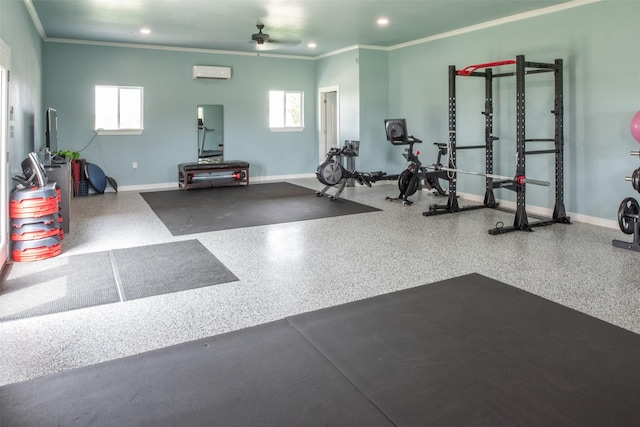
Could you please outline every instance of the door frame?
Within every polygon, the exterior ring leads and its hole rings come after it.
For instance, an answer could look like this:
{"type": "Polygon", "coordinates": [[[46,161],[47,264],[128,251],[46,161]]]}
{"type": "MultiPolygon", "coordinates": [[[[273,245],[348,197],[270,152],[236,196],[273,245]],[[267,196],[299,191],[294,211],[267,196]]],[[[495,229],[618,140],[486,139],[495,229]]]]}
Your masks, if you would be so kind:
{"type": "Polygon", "coordinates": [[[339,110],[340,103],[339,86],[331,86],[319,88],[319,104],[318,108],[319,114],[319,142],[318,146],[319,160],[320,162],[324,161],[328,149],[327,140],[327,118],[329,114],[333,115],[336,129],[336,147],[340,138],[340,125],[339,121],[340,115],[339,110]],[[335,109],[327,110],[327,93],[336,93],[336,102],[335,109]]]}
{"type": "Polygon", "coordinates": [[[0,148],[0,255],[0,270],[4,267],[5,263],[8,259],[9,249],[9,202],[8,198],[9,174],[8,168],[9,146],[9,129],[11,119],[9,109],[10,71],[10,47],[0,38],[0,148]]]}

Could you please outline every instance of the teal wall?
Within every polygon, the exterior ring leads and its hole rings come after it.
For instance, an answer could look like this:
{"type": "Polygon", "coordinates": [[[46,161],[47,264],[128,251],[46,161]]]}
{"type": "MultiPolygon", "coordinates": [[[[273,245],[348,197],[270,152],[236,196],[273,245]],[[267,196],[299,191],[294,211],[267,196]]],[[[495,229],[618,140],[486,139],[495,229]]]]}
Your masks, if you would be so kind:
{"type": "Polygon", "coordinates": [[[360,73],[359,81],[360,105],[360,154],[356,166],[359,171],[375,171],[382,170],[390,174],[400,172],[401,168],[388,169],[390,160],[394,160],[397,155],[396,151],[386,140],[384,128],[384,120],[388,118],[389,92],[389,77],[388,52],[384,51],[367,49],[360,49],[359,61],[360,73]]]}
{"type": "MultiPolygon", "coordinates": [[[[21,0],[0,1],[0,35],[12,49],[11,103],[15,112],[15,135],[10,141],[12,174],[26,153],[42,142],[44,108],[54,106],[59,112],[61,148],[80,150],[93,138],[93,85],[98,84],[140,85],[145,88],[145,132],[140,136],[98,136],[82,153],[86,159],[101,166],[123,186],[145,186],[176,182],[176,163],[196,160],[197,132],[194,121],[197,104],[222,104],[225,112],[225,158],[251,161],[253,177],[270,177],[313,173],[318,163],[317,93],[320,87],[338,86],[340,95],[340,140],[361,140],[362,148],[357,164],[360,170],[382,170],[397,174],[405,164],[400,149],[384,141],[383,118],[407,118],[410,133],[423,140],[421,159],[431,164],[437,152],[430,143],[447,141],[448,121],[447,68],[524,56],[531,61],[550,62],[561,57],[565,64],[565,199],[568,212],[615,221],[618,203],[635,192],[624,178],[640,165],[628,152],[640,148],[629,134],[630,119],[640,108],[640,57],[635,52],[639,33],[640,1],[607,0],[481,30],[387,51],[363,48],[352,49],[314,60],[276,57],[232,55],[199,52],[41,42],[21,0]],[[305,92],[305,131],[273,134],[267,127],[268,92],[271,88],[301,90],[305,92]],[[192,81],[190,68],[195,64],[231,66],[234,78],[227,81],[192,81]],[[130,166],[135,160],[139,166],[135,172],[130,166]]],[[[507,78],[497,80],[495,97],[496,173],[513,175],[515,167],[515,81],[507,78]]],[[[458,78],[458,143],[475,144],[482,141],[484,88],[480,79],[458,78]]],[[[547,74],[527,79],[527,137],[548,137],[552,132],[552,80],[547,74]]],[[[528,177],[553,181],[553,163],[548,157],[527,158],[528,177]]],[[[552,208],[553,190],[530,186],[526,195],[529,205],[552,208]]],[[[482,152],[459,152],[458,168],[484,170],[482,152]]],[[[459,175],[458,191],[482,195],[483,179],[459,175]]],[[[513,200],[512,192],[497,190],[499,198],[513,200]]]]}
{"type": "MultiPolygon", "coordinates": [[[[523,53],[529,61],[550,62],[557,58],[564,59],[565,143],[565,203],[567,211],[615,221],[619,203],[624,197],[633,196],[635,192],[624,178],[640,165],[637,158],[629,157],[629,151],[640,148],[629,132],[630,119],[640,108],[640,59],[636,48],[640,35],[640,1],[605,0],[600,2],[456,36],[391,51],[389,56],[390,116],[407,117],[409,131],[424,140],[422,161],[432,164],[437,151],[429,145],[433,141],[446,142],[448,129],[448,65],[463,69],[467,65],[507,59],[523,53]]],[[[512,176],[515,172],[515,79],[501,78],[495,89],[495,133],[500,139],[495,145],[496,150],[494,169],[496,173],[512,176]]],[[[484,89],[482,79],[457,78],[457,116],[458,141],[459,145],[482,143],[484,127],[483,110],[484,89]]],[[[526,79],[527,138],[553,137],[553,79],[549,75],[539,75],[526,79]]],[[[553,158],[545,156],[527,156],[527,174],[530,178],[554,181],[553,158]]],[[[548,188],[529,186],[527,192],[527,204],[553,208],[553,191],[548,188]]],[[[484,153],[467,151],[458,155],[458,168],[484,171],[484,153]]],[[[459,175],[458,191],[483,195],[483,180],[477,177],[459,175]]],[[[513,201],[513,193],[500,189],[496,197],[513,201]]]]}
{"type": "Polygon", "coordinates": [[[383,124],[388,112],[388,51],[365,48],[355,48],[316,61],[317,88],[338,87],[339,97],[339,146],[347,140],[360,140],[360,153],[356,161],[356,169],[363,171],[381,170],[388,166],[389,156],[389,147],[385,140],[383,124]]]}
{"type": "Polygon", "coordinates": [[[335,86],[339,86],[339,144],[342,145],[345,140],[360,140],[360,89],[359,84],[360,78],[359,55],[359,49],[353,49],[341,53],[317,60],[315,65],[317,78],[316,84],[318,88],[323,88],[335,86]]]}
{"type": "MultiPolygon", "coordinates": [[[[14,112],[10,117],[9,125],[13,130],[13,135],[9,135],[9,176],[22,175],[20,163],[28,153],[39,147],[44,137],[44,111],[41,100],[42,93],[41,88],[43,77],[41,56],[43,44],[22,1],[10,1],[0,0],[0,38],[11,48],[11,61],[9,93],[9,109],[14,112]]],[[[9,188],[13,188],[13,182],[8,182],[9,188]]]]}
{"type": "Polygon", "coordinates": [[[43,91],[43,104],[58,109],[59,147],[75,151],[83,149],[81,157],[101,167],[121,185],[149,185],[176,181],[178,163],[196,161],[198,141],[196,121],[197,106],[201,104],[219,104],[224,106],[225,134],[225,159],[251,162],[252,177],[304,174],[314,170],[317,165],[314,64],[312,60],[276,58],[163,50],[57,43],[47,43],[43,55],[43,61],[46,72],[43,91]],[[94,88],[96,84],[144,86],[144,133],[136,136],[97,136],[89,146],[84,148],[94,136],[94,88]],[[305,94],[305,129],[301,132],[271,132],[268,126],[268,91],[273,89],[302,90],[305,94]],[[232,78],[228,80],[192,80],[192,65],[207,65],[228,66],[232,68],[232,78]],[[131,169],[133,161],[139,163],[136,170],[131,169]]]}

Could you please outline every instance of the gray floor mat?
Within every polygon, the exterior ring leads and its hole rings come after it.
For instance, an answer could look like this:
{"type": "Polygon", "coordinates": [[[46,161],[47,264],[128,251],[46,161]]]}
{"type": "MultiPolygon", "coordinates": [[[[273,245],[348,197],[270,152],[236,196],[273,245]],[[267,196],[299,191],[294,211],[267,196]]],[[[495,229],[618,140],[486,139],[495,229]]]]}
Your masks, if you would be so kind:
{"type": "Polygon", "coordinates": [[[128,300],[231,282],[239,279],[230,271],[209,251],[197,240],[183,241],[132,248],[112,250],[120,280],[124,300],[128,300]]]}
{"type": "Polygon", "coordinates": [[[237,281],[237,277],[197,240],[190,240],[162,244],[67,256],[60,256],[39,261],[14,263],[8,265],[0,278],[0,321],[4,321],[49,314],[167,293],[237,281]]]}
{"type": "Polygon", "coordinates": [[[329,426],[637,426],[640,418],[640,336],[561,305],[476,273],[294,316],[274,322],[0,387],[0,420],[4,426],[59,425],[123,426],[140,425],[167,426],[329,426]]]}
{"type": "Polygon", "coordinates": [[[14,263],[8,266],[0,283],[0,321],[41,315],[82,308],[119,301],[116,285],[108,252],[100,252],[64,257],[58,257],[32,262],[14,263]]]}
{"type": "Polygon", "coordinates": [[[171,233],[175,236],[231,229],[308,220],[379,211],[380,209],[344,199],[330,201],[325,197],[317,197],[315,190],[283,182],[245,186],[205,188],[182,191],[165,191],[141,193],[143,198],[171,233]]]}
{"type": "Polygon", "coordinates": [[[0,387],[0,408],[4,427],[52,425],[131,426],[266,426],[393,426],[380,411],[364,396],[284,319],[255,327],[161,349],[113,361],[0,387]]]}
{"type": "Polygon", "coordinates": [[[471,274],[439,282],[292,317],[288,320],[397,426],[626,426],[637,425],[640,418],[640,336],[631,332],[516,288],[477,274],[471,274]]]}

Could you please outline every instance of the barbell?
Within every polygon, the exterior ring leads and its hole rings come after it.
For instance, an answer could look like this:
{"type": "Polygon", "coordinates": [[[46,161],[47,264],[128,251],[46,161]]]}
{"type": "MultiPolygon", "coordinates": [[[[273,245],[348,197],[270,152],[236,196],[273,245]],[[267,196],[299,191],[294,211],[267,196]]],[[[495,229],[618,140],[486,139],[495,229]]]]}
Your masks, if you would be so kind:
{"type": "Polygon", "coordinates": [[[526,184],[530,184],[542,186],[550,186],[550,182],[546,181],[536,180],[527,178],[523,175],[511,177],[500,175],[457,169],[439,166],[424,166],[429,169],[430,169],[447,171],[480,176],[484,176],[491,179],[512,180],[516,184],[522,185],[526,184]]]}

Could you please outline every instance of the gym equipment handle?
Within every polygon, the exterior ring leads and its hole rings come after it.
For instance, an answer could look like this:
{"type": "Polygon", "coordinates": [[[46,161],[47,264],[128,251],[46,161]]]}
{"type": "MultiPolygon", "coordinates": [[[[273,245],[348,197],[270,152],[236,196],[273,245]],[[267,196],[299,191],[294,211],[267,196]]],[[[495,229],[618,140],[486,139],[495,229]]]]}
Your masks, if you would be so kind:
{"type": "Polygon", "coordinates": [[[514,60],[504,60],[500,61],[478,64],[468,66],[461,70],[457,70],[457,74],[463,76],[469,76],[478,69],[511,64],[515,64],[517,62],[514,60]]]}

